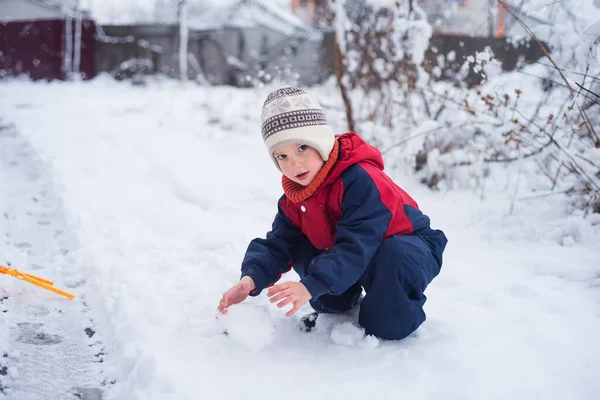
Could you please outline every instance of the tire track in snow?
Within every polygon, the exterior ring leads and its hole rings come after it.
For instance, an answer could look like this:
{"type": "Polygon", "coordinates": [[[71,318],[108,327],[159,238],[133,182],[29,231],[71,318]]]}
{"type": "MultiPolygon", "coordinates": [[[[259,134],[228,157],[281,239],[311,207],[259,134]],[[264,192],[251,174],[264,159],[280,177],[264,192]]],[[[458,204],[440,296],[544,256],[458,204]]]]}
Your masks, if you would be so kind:
{"type": "MultiPolygon", "coordinates": [[[[87,306],[81,299],[69,300],[58,295],[5,275],[0,275],[0,398],[24,400],[64,399],[103,400],[105,391],[102,385],[102,346],[97,340],[87,306]]],[[[76,258],[72,255],[76,247],[76,241],[69,231],[59,198],[55,195],[52,179],[30,145],[15,128],[0,121],[0,192],[0,251],[0,264],[9,264],[14,268],[56,281],[56,286],[71,291],[83,282],[72,276],[81,276],[76,258]],[[68,286],[63,281],[62,277],[67,277],[68,286]]]]}

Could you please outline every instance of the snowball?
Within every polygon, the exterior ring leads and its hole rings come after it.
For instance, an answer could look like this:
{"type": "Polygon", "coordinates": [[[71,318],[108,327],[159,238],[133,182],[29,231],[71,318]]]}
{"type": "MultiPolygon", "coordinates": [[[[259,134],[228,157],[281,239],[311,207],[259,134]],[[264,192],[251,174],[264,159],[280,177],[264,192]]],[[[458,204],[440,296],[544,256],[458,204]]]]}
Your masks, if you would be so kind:
{"type": "Polygon", "coordinates": [[[357,326],[351,322],[345,322],[340,324],[336,324],[333,328],[331,334],[331,338],[335,344],[351,347],[356,346],[365,336],[364,329],[357,326]]]}
{"type": "Polygon", "coordinates": [[[266,308],[252,304],[238,304],[229,307],[226,314],[217,313],[217,318],[227,335],[234,341],[253,351],[261,350],[272,343],[274,339],[274,327],[269,313],[266,308]]]}

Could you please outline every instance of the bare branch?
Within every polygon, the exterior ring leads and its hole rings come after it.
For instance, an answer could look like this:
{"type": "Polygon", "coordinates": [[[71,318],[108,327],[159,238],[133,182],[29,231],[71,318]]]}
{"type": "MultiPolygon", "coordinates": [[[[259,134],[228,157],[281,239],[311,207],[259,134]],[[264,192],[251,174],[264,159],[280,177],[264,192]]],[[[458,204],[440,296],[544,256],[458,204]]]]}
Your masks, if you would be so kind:
{"type": "Polygon", "coordinates": [[[455,126],[443,126],[439,127],[426,131],[420,133],[412,136],[394,144],[380,152],[384,155],[393,149],[402,145],[408,142],[417,138],[431,134],[446,129],[456,129],[461,128],[468,125],[472,125],[472,122],[465,122],[455,126]]]}
{"type": "MultiPolygon", "coordinates": [[[[519,16],[517,16],[510,6],[506,4],[503,0],[497,0],[500,5],[513,17],[538,45],[544,54],[552,64],[565,83],[572,96],[575,96],[575,91],[572,87],[560,68],[557,65],[543,44],[519,16]]],[[[587,115],[583,109],[577,104],[579,110],[582,117],[586,123],[588,129],[593,137],[595,147],[600,149],[600,138],[597,134],[587,115]]]]}
{"type": "Polygon", "coordinates": [[[335,41],[336,65],[336,75],[337,81],[345,107],[348,126],[349,132],[355,132],[355,125],[352,110],[352,105],[349,98],[346,87],[343,81],[344,68],[343,67],[343,55],[339,44],[339,40],[337,37],[335,41]]]}
{"type": "MultiPolygon", "coordinates": [[[[600,98],[600,95],[597,94],[584,87],[578,83],[576,81],[576,84],[580,89],[585,91],[599,98],[600,98]]],[[[592,100],[595,104],[600,104],[598,101],[592,100]]]]}

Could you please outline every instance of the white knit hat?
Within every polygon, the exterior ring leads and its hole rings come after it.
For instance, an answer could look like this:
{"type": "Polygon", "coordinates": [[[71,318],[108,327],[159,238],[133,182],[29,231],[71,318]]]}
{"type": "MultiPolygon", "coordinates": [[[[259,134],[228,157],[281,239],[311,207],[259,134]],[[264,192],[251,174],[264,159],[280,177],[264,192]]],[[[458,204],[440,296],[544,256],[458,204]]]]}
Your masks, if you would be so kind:
{"type": "Polygon", "coordinates": [[[314,98],[304,91],[296,87],[287,86],[271,92],[264,104],[262,111],[262,136],[270,155],[279,170],[279,166],[273,154],[274,150],[279,146],[291,143],[302,143],[314,148],[319,152],[323,160],[327,161],[334,145],[335,139],[334,133],[327,122],[322,108],[314,98]]]}

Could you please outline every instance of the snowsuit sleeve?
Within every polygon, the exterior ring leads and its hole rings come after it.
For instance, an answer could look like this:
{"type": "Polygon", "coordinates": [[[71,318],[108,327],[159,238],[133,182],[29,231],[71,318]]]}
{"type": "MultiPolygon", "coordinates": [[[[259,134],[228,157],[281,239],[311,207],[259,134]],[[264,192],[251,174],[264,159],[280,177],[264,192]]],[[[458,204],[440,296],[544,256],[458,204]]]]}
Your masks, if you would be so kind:
{"type": "Polygon", "coordinates": [[[393,215],[381,200],[380,192],[372,178],[359,164],[355,164],[343,173],[342,178],[344,190],[341,205],[342,217],[338,223],[334,247],[314,258],[309,267],[309,274],[301,280],[315,299],[327,292],[337,296],[344,292],[361,277],[384,238],[393,215]]]}
{"type": "Polygon", "coordinates": [[[288,272],[291,268],[292,253],[301,234],[300,229],[293,224],[283,211],[281,206],[281,202],[285,197],[284,195],[280,200],[278,206],[278,212],[273,222],[271,231],[267,233],[266,238],[257,238],[251,241],[245,254],[241,269],[242,273],[241,276],[250,276],[254,281],[257,288],[250,293],[251,296],[258,296],[264,288],[271,286],[278,281],[283,273],[288,272]]]}

